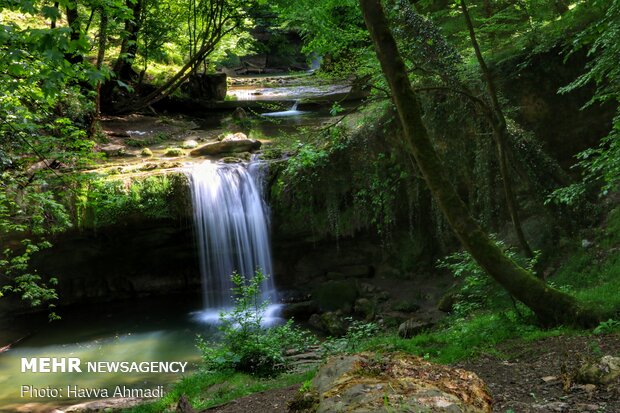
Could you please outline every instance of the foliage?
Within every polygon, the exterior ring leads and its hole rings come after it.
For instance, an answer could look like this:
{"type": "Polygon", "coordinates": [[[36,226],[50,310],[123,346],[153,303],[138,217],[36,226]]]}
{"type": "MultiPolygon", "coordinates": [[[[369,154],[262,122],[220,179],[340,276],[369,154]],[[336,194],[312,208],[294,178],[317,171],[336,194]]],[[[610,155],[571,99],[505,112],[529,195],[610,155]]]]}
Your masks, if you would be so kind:
{"type": "Polygon", "coordinates": [[[219,329],[222,334],[221,342],[208,342],[199,337],[198,346],[201,351],[205,370],[214,372],[235,371],[244,372],[263,377],[274,376],[286,369],[285,351],[291,349],[303,349],[314,342],[313,336],[293,325],[292,319],[283,325],[270,328],[263,326],[263,318],[268,302],[260,302],[260,288],[267,276],[257,269],[255,276],[248,280],[238,273],[233,273],[231,279],[234,285],[233,290],[235,301],[235,307],[230,311],[225,311],[220,314],[220,324],[219,329]]]}
{"type": "MultiPolygon", "coordinates": [[[[506,301],[511,296],[502,288],[484,271],[467,251],[459,251],[450,254],[438,262],[438,267],[449,270],[456,277],[462,280],[453,309],[455,316],[464,317],[477,310],[496,308],[506,301]]],[[[496,244],[508,258],[519,262],[529,271],[533,272],[538,256],[531,259],[524,259],[517,254],[514,248],[508,247],[503,241],[493,238],[496,244]]]]}
{"type": "Polygon", "coordinates": [[[346,334],[342,337],[335,338],[331,337],[326,340],[322,343],[322,347],[326,355],[344,353],[351,353],[356,352],[371,338],[376,336],[379,331],[379,327],[376,323],[354,320],[349,317],[345,319],[349,324],[346,334]]]}
{"type": "Polygon", "coordinates": [[[99,227],[109,225],[113,225],[137,215],[155,219],[176,218],[185,206],[183,202],[184,194],[180,192],[186,183],[184,176],[180,175],[155,175],[144,178],[138,178],[126,180],[112,180],[106,177],[92,177],[84,182],[75,201],[77,207],[76,218],[77,224],[81,227],[99,227]]]}
{"type": "MultiPolygon", "coordinates": [[[[603,17],[586,28],[573,41],[573,54],[587,46],[590,59],[587,65],[587,71],[571,83],[558,91],[562,93],[566,93],[593,83],[597,88],[595,94],[586,106],[598,103],[612,102],[620,105],[620,69],[617,63],[617,58],[620,53],[620,47],[617,41],[618,33],[620,33],[620,0],[607,1],[595,0],[591,7],[605,10],[603,17]]],[[[605,195],[620,188],[620,109],[617,110],[609,135],[602,139],[598,147],[585,150],[577,155],[578,162],[576,166],[584,172],[583,181],[556,191],[550,199],[560,203],[573,204],[584,196],[589,186],[596,185],[601,187],[601,195],[605,195]]]]}
{"type": "MultiPolygon", "coordinates": [[[[28,185],[24,185],[25,179],[18,179],[7,172],[1,172],[0,176],[2,180],[2,187],[0,191],[0,240],[10,241],[0,253],[0,275],[2,279],[2,287],[0,287],[0,297],[5,293],[15,293],[34,307],[47,303],[51,310],[54,306],[52,301],[58,298],[54,289],[57,279],[53,277],[48,277],[47,281],[35,270],[30,267],[30,262],[33,255],[40,251],[51,247],[51,244],[42,236],[59,232],[70,226],[70,219],[63,205],[56,201],[53,193],[42,189],[45,185],[43,181],[37,180],[28,185]],[[27,238],[34,235],[35,239],[27,238]]],[[[56,318],[55,313],[51,312],[50,318],[56,318]]]]}
{"type": "Polygon", "coordinates": [[[259,378],[241,373],[225,372],[217,373],[200,371],[184,377],[165,392],[164,397],[152,403],[141,404],[125,411],[133,413],[158,413],[169,411],[170,406],[176,406],[181,395],[185,395],[195,409],[206,409],[223,405],[235,399],[255,393],[273,389],[283,388],[309,380],[314,373],[313,371],[297,374],[286,374],[271,379],[259,378]]]}

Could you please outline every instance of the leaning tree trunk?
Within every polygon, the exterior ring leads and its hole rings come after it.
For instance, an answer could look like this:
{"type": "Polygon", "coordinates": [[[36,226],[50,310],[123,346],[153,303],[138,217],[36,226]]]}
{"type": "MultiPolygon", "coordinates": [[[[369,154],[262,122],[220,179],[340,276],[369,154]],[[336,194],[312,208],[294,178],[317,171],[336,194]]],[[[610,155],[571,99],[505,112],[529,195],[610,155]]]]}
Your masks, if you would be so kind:
{"type": "Polygon", "coordinates": [[[432,144],[422,120],[420,106],[409,81],[406,68],[401,57],[379,0],[360,0],[361,9],[376,50],[377,56],[389,85],[404,131],[404,146],[414,157],[432,193],[451,226],[462,243],[476,261],[484,270],[517,299],[533,310],[541,322],[547,325],[566,324],[588,326],[594,326],[603,316],[597,311],[583,306],[571,296],[545,285],[542,281],[507,257],[492,241],[471,216],[464,202],[459,197],[445,174],[445,170],[432,144]]]}

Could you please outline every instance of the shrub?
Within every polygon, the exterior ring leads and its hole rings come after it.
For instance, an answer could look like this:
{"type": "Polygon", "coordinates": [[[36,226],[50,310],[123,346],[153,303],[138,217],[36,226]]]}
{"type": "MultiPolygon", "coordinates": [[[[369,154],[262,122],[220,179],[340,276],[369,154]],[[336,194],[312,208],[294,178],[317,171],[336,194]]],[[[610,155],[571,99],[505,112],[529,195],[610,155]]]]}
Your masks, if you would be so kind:
{"type": "Polygon", "coordinates": [[[291,348],[300,351],[315,343],[316,339],[307,332],[296,327],[291,320],[280,326],[270,328],[264,327],[262,323],[268,301],[260,301],[260,286],[268,276],[257,270],[253,278],[248,279],[234,272],[231,277],[234,286],[232,290],[235,296],[235,306],[230,312],[221,312],[219,329],[222,334],[222,341],[217,343],[207,342],[202,337],[198,337],[198,346],[201,351],[206,370],[217,372],[228,371],[235,371],[244,372],[263,377],[273,376],[285,370],[287,366],[285,352],[291,348]]]}

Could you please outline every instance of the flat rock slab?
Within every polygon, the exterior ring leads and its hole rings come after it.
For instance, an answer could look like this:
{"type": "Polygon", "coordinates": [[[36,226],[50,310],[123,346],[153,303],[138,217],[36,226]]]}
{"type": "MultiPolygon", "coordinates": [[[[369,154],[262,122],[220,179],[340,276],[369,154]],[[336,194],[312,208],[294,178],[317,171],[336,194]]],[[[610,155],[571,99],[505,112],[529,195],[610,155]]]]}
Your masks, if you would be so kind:
{"type": "Polygon", "coordinates": [[[245,134],[241,133],[227,135],[222,141],[209,143],[191,151],[190,154],[193,156],[210,156],[243,152],[248,152],[259,149],[261,146],[261,142],[256,140],[249,139],[245,134]]]}
{"type": "Polygon", "coordinates": [[[409,412],[486,413],[492,412],[492,399],[484,382],[473,373],[463,370],[435,364],[418,357],[402,353],[375,354],[370,352],[355,355],[331,357],[319,370],[313,382],[320,396],[317,413],[347,412],[359,413],[403,411],[409,412]]]}

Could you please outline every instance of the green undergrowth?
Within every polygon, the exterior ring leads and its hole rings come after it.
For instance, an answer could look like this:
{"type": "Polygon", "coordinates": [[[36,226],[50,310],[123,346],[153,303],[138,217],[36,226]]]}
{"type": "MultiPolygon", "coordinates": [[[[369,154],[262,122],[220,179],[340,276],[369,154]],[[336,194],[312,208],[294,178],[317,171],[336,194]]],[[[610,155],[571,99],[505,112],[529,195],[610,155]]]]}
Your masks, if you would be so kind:
{"type": "Polygon", "coordinates": [[[404,339],[394,334],[381,336],[368,341],[363,346],[363,350],[382,351],[400,351],[417,355],[436,362],[448,364],[475,357],[484,354],[493,354],[504,356],[497,347],[499,344],[512,340],[534,341],[542,338],[566,334],[574,334],[575,331],[562,327],[546,330],[524,320],[512,310],[503,312],[483,313],[474,315],[467,319],[451,319],[446,322],[443,327],[435,331],[420,334],[410,339],[404,339]]]}
{"type": "Polygon", "coordinates": [[[135,413],[151,413],[174,412],[179,399],[183,394],[187,396],[188,400],[195,409],[204,409],[226,403],[230,401],[250,394],[272,389],[283,388],[309,380],[314,374],[313,370],[299,374],[284,374],[272,379],[261,379],[247,374],[227,372],[217,373],[200,372],[189,376],[176,383],[169,389],[164,397],[153,403],[141,405],[124,411],[135,413]]]}
{"type": "Polygon", "coordinates": [[[620,208],[616,208],[609,214],[603,227],[598,230],[591,239],[583,238],[578,244],[573,246],[564,263],[559,269],[557,273],[550,281],[555,285],[587,303],[599,306],[605,311],[620,313],[620,251],[620,208]]]}
{"type": "Polygon", "coordinates": [[[162,174],[157,175],[138,177],[122,180],[112,180],[104,178],[90,180],[79,191],[75,201],[75,213],[78,226],[82,228],[94,228],[121,223],[133,218],[164,219],[173,219],[181,216],[187,212],[188,189],[187,180],[183,174],[162,174]]]}

